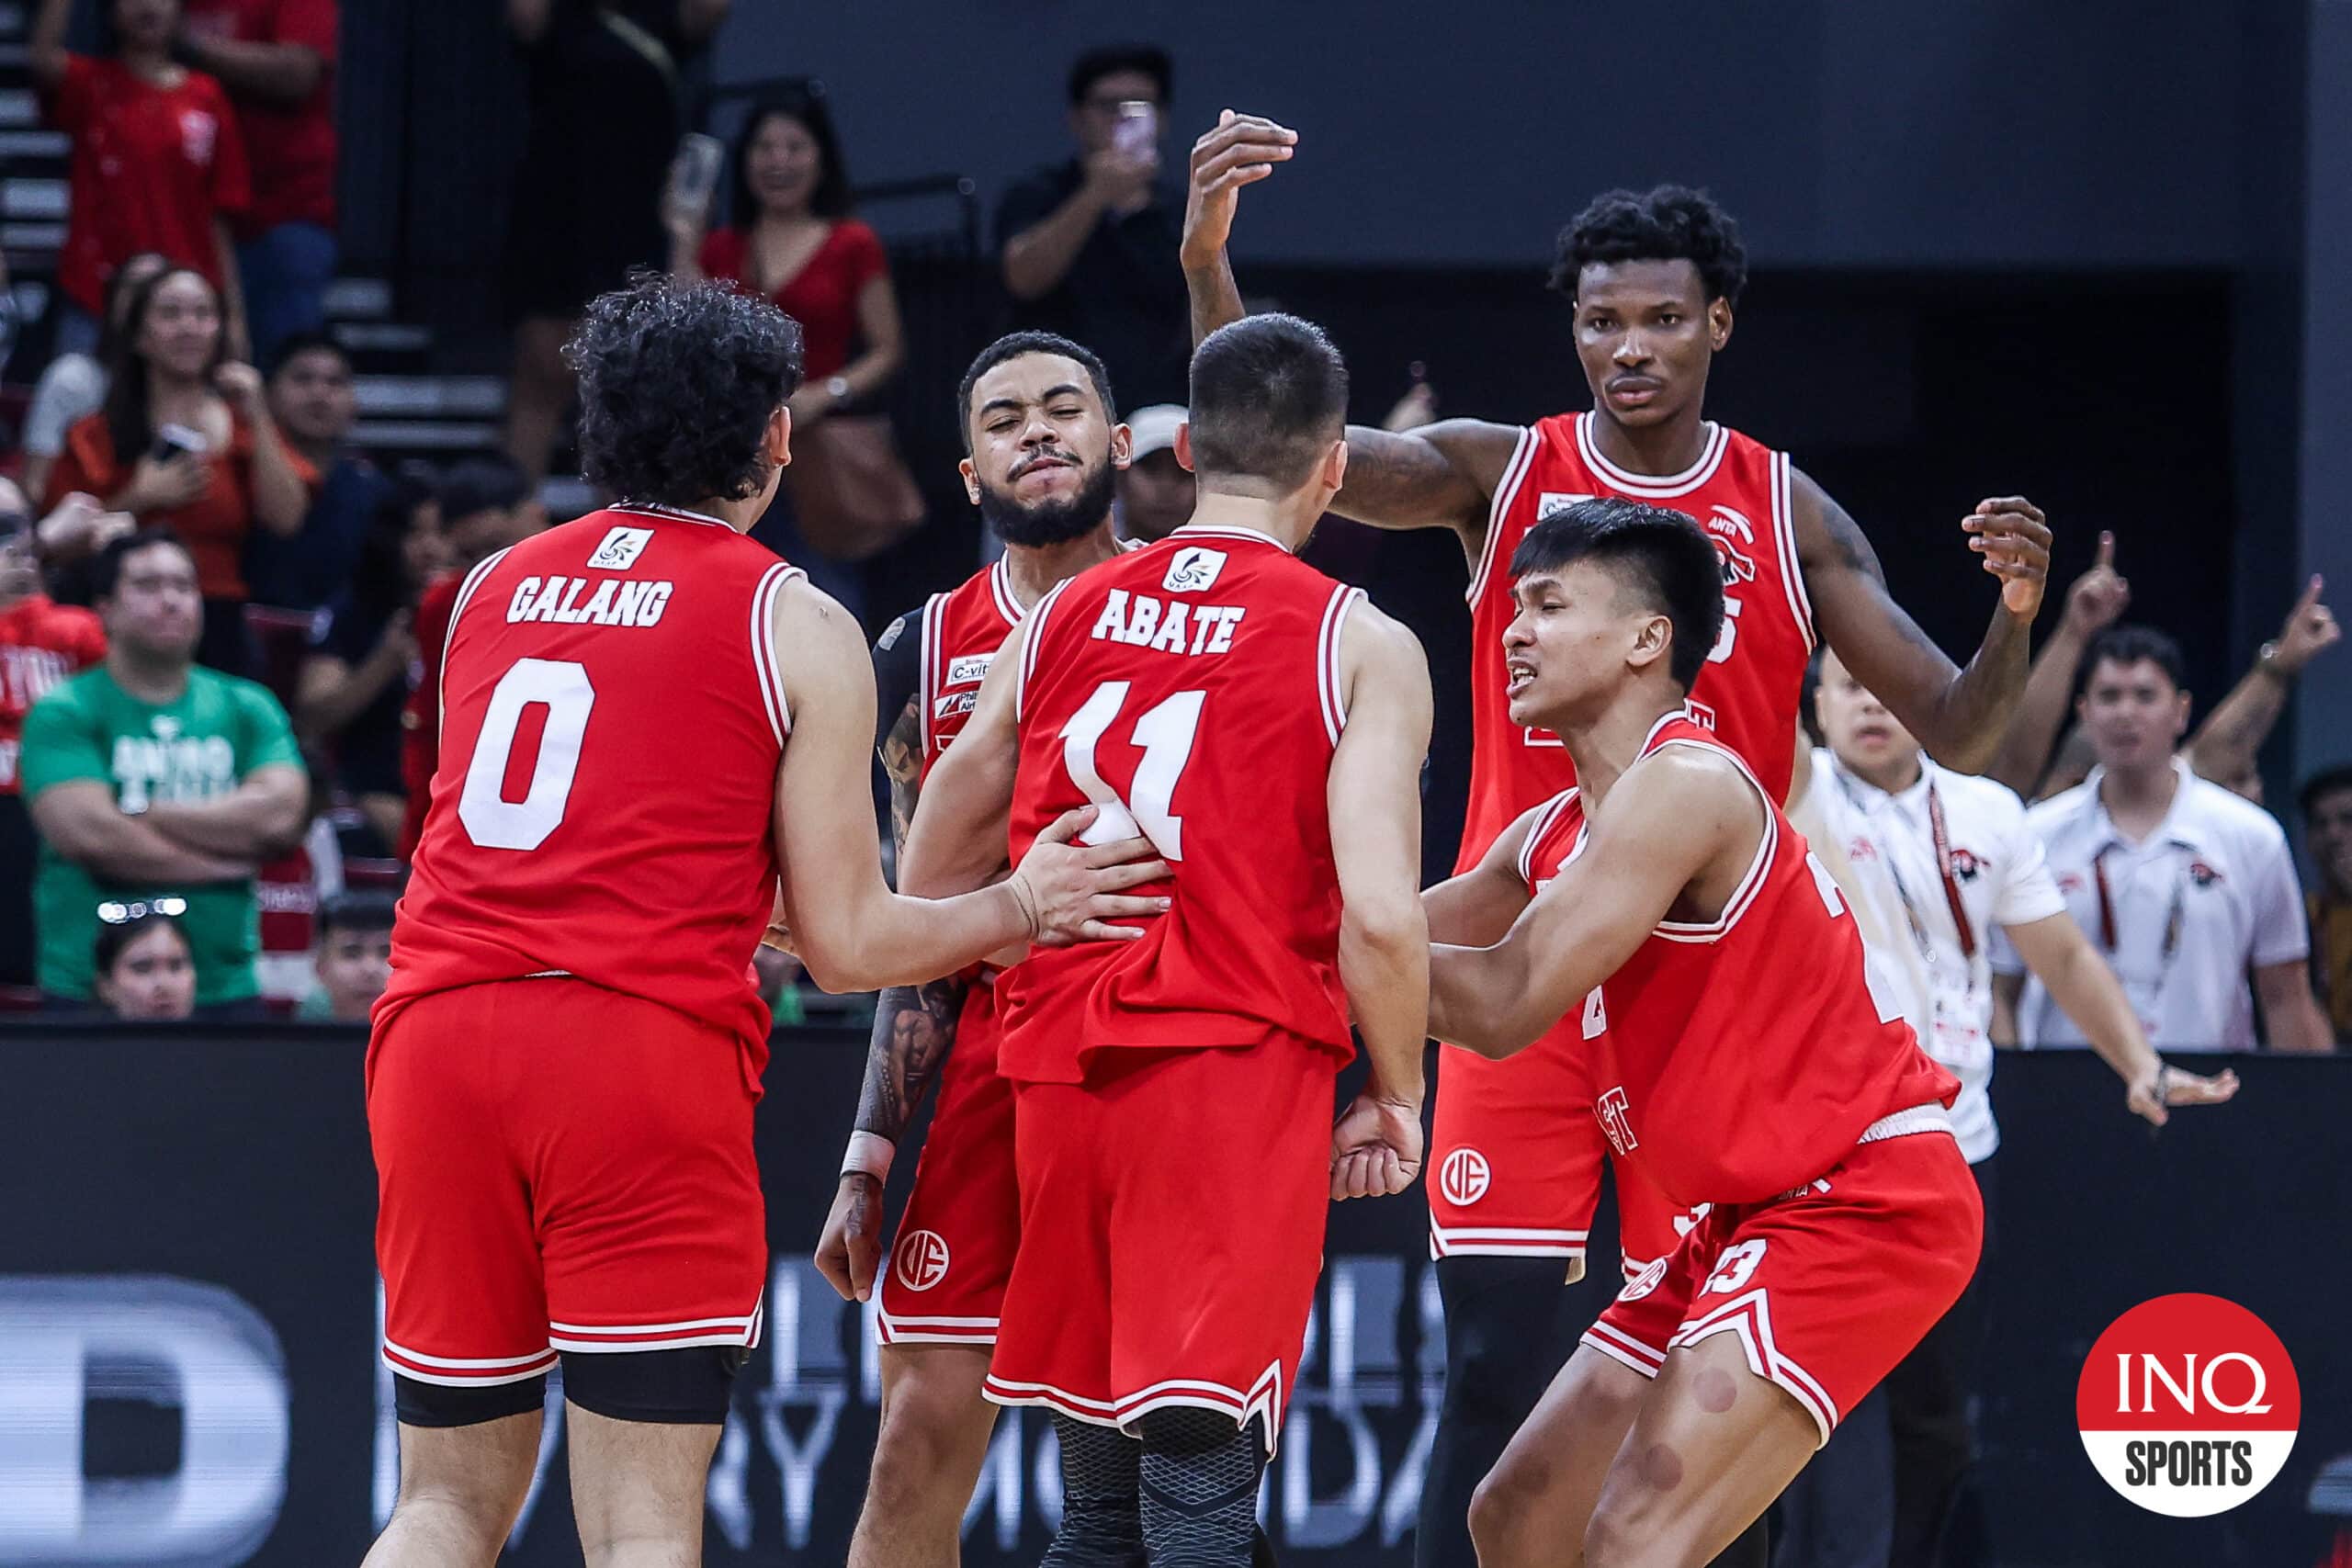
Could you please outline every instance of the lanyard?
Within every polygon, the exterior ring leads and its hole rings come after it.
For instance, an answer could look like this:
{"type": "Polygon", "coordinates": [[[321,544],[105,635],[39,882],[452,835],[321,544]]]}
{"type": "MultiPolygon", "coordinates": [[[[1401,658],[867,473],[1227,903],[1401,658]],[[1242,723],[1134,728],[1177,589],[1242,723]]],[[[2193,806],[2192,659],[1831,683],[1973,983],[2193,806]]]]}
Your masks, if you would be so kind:
{"type": "MultiPolygon", "coordinates": [[[[1959,887],[1941,800],[1932,777],[1928,784],[1926,804],[1938,873],[1963,961],[1973,961],[1976,951],[1976,937],[1959,887]]],[[[1902,876],[1896,855],[1882,852],[1916,942],[1933,973],[1936,957],[1933,942],[1902,876]]],[[[1850,803],[1860,807],[1850,784],[1840,772],[1837,776],[1850,803]]],[[[1895,809],[1890,797],[1889,809],[1895,809]]]]}
{"type": "MultiPolygon", "coordinates": [[[[2092,866],[2098,897],[2102,947],[2112,957],[2118,951],[2119,940],[2115,904],[2104,863],[2106,855],[2120,845],[2111,840],[2093,858],[2092,866]]],[[[2187,866],[2177,863],[2160,952],[2161,964],[2166,970],[2177,951],[2185,913],[2185,894],[2188,879],[2187,866]]]]}

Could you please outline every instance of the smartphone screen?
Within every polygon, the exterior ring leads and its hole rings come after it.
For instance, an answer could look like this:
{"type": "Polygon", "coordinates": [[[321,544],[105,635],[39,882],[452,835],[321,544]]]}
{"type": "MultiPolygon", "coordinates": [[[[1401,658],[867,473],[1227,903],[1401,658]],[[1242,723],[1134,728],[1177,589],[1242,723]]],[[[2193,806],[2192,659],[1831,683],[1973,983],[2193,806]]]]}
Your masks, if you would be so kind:
{"type": "Polygon", "coordinates": [[[1122,153],[1130,157],[1149,156],[1157,141],[1157,109],[1151,103],[1142,100],[1125,100],[1118,107],[1118,118],[1113,134],[1113,145],[1122,153]]]}

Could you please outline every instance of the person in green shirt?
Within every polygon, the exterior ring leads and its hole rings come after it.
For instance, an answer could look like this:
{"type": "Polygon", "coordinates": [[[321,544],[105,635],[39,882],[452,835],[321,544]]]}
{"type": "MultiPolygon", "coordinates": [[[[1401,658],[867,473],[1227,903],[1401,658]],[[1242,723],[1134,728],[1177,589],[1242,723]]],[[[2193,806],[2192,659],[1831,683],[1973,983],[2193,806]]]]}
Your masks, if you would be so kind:
{"type": "Polygon", "coordinates": [[[93,582],[109,643],[106,661],[55,687],[32,707],[22,726],[21,789],[42,843],[35,887],[39,985],[46,995],[69,1002],[93,998],[93,946],[102,904],[178,897],[187,904],[182,925],[195,956],[198,1016],[254,1006],[259,915],[254,880],[256,866],[296,842],[306,825],[308,779],[284,709],[265,687],[194,664],[203,615],[193,560],[172,530],[155,525],[110,543],[96,559],[93,582]]]}

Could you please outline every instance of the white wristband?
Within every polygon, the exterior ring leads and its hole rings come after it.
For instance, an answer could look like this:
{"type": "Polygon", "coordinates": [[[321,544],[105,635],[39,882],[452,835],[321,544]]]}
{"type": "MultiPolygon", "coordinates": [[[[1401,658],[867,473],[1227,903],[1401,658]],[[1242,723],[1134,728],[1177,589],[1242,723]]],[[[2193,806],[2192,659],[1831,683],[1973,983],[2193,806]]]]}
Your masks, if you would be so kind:
{"type": "Polygon", "coordinates": [[[896,1148],[892,1141],[867,1131],[856,1130],[851,1135],[843,1156],[842,1175],[858,1172],[869,1175],[879,1180],[887,1180],[896,1148]]]}

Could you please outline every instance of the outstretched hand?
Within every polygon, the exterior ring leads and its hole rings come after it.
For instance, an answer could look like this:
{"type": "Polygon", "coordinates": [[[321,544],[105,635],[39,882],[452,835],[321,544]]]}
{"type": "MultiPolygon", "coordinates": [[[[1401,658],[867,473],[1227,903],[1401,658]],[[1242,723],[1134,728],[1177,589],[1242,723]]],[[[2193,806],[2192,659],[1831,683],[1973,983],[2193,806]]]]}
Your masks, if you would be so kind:
{"type": "Polygon", "coordinates": [[[2200,1075],[2161,1065],[2127,1088],[2127,1109],[2159,1128],[2168,1122],[2168,1108],[2222,1104],[2233,1098],[2241,1084],[2234,1071],[2227,1069],[2216,1076],[2200,1075]]]}
{"type": "Polygon", "coordinates": [[[1181,253],[1182,264],[1188,271],[1215,265],[1228,242],[1241,186],[1263,179],[1272,172],[1273,165],[1293,156],[1297,133],[1263,117],[1238,115],[1229,109],[1222,111],[1216,127],[1197,139],[1191,154],[1189,189],[1181,253]]]}
{"type": "Polygon", "coordinates": [[[2075,579],[2067,591],[2064,615],[2068,629],[2086,641],[2119,619],[2130,603],[2130,583],[2115,568],[2115,537],[2111,532],[2101,532],[2094,567],[2075,579]]]}
{"type": "Polygon", "coordinates": [[[2330,609],[2320,602],[2324,584],[2323,577],[2314,574],[2285,621],[2276,643],[2276,660],[2286,674],[2299,674],[2316,655],[2337,643],[2344,635],[2330,609]]]}
{"type": "Polygon", "coordinates": [[[1138,927],[1108,922],[1163,914],[1171,905],[1170,897],[1129,896],[1122,890],[1168,879],[1171,873],[1148,837],[1135,836],[1090,846],[1073,840],[1097,819],[1098,807],[1091,806],[1067,812],[1040,833],[1009,881],[1030,921],[1032,942],[1040,946],[1062,946],[1083,941],[1132,941],[1145,934],[1138,927]]]}
{"type": "Polygon", "coordinates": [[[1985,570],[2002,580],[2003,606],[2011,615],[2029,621],[2039,612],[2045,590],[2052,534],[2041,511],[2020,495],[1983,500],[1961,525],[1969,536],[1969,547],[1983,557],[1985,570]]]}

